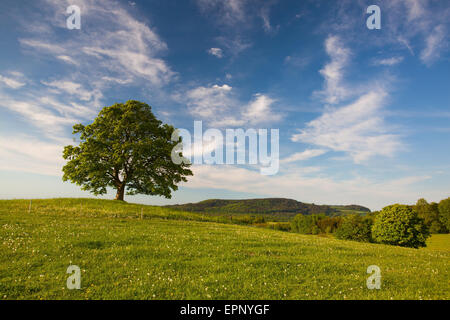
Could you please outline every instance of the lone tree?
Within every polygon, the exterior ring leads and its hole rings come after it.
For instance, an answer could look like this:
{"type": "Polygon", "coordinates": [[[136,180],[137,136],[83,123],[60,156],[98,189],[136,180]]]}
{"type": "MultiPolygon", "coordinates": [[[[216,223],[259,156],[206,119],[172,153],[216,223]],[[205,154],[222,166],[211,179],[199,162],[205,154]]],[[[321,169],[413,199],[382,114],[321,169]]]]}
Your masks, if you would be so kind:
{"type": "Polygon", "coordinates": [[[172,151],[181,140],[172,141],[172,135],[175,131],[174,127],[163,123],[156,118],[152,112],[150,106],[142,102],[130,100],[125,103],[116,104],[103,108],[93,123],[86,126],[79,124],[74,125],[72,134],[80,134],[80,146],[69,145],[64,148],[63,156],[68,162],[63,168],[63,181],[69,180],[96,195],[106,194],[108,187],[116,188],[117,192],[115,199],[123,201],[126,189],[128,195],[140,194],[153,195],[160,195],[170,199],[171,192],[178,189],[176,184],[182,181],[187,182],[186,176],[193,175],[187,162],[174,163],[171,157],[172,151]]]}

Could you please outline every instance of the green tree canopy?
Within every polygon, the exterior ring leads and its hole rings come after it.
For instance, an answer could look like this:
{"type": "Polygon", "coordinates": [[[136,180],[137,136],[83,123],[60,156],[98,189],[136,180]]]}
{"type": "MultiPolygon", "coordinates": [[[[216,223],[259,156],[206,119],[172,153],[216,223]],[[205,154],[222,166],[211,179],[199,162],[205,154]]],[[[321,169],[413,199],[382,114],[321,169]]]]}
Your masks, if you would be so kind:
{"type": "Polygon", "coordinates": [[[68,162],[63,168],[63,181],[69,180],[96,195],[105,194],[108,186],[117,190],[116,200],[123,200],[125,192],[130,195],[136,194],[159,195],[170,198],[171,192],[177,190],[177,183],[187,181],[186,176],[193,175],[187,163],[176,164],[172,161],[171,154],[174,147],[182,140],[172,141],[172,135],[175,131],[174,127],[163,123],[154,116],[149,105],[138,101],[131,100],[124,103],[120,103],[103,108],[93,123],[85,126],[81,124],[74,125],[72,134],[80,134],[80,146],[69,145],[64,148],[63,156],[68,162]]]}
{"type": "Polygon", "coordinates": [[[439,216],[438,204],[434,202],[428,203],[425,199],[421,198],[417,202],[415,206],[415,210],[420,218],[424,219],[425,224],[430,228],[430,233],[436,233],[445,232],[445,227],[441,222],[439,216]]]}
{"type": "Polygon", "coordinates": [[[373,223],[371,217],[363,217],[359,215],[355,214],[351,214],[343,217],[341,222],[335,233],[336,239],[351,240],[363,242],[372,242],[371,232],[371,228],[373,223]]]}
{"type": "Polygon", "coordinates": [[[292,219],[291,224],[291,228],[294,232],[304,234],[316,234],[320,233],[320,229],[317,224],[318,221],[325,218],[326,216],[322,214],[323,215],[308,215],[298,214],[292,219]]]}
{"type": "Polygon", "coordinates": [[[416,211],[409,206],[396,204],[384,208],[376,217],[372,230],[372,237],[377,242],[386,244],[417,248],[426,246],[426,240],[429,236],[429,231],[422,218],[419,218],[416,211]]]}
{"type": "Polygon", "coordinates": [[[446,199],[440,201],[438,207],[439,212],[439,216],[440,222],[444,225],[448,232],[449,230],[450,232],[450,197],[446,199]]]}

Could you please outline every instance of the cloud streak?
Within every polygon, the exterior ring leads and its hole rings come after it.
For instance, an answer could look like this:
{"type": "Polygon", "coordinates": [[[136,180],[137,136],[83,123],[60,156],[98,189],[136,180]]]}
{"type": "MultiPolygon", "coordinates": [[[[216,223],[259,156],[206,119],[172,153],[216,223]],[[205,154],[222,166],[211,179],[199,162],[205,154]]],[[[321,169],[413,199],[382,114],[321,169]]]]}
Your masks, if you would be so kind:
{"type": "Polygon", "coordinates": [[[27,84],[19,79],[18,80],[17,73],[15,77],[8,77],[1,75],[0,76],[0,83],[2,83],[8,87],[14,89],[18,89],[26,85],[27,84]]]}
{"type": "MultiPolygon", "coordinates": [[[[100,0],[95,2],[87,1],[79,2],[84,20],[96,25],[95,31],[73,33],[72,37],[61,38],[54,32],[32,34],[19,40],[22,46],[27,49],[32,49],[41,53],[51,55],[65,63],[78,66],[80,70],[84,70],[88,75],[102,73],[106,76],[114,76],[120,79],[124,77],[148,81],[153,85],[159,87],[171,81],[176,75],[160,56],[167,51],[167,45],[148,25],[133,18],[129,12],[117,2],[100,0]]],[[[58,28],[66,28],[61,19],[52,18],[59,12],[65,9],[69,3],[68,1],[47,1],[54,15],[44,15],[42,19],[54,25],[58,28]]]]}
{"type": "Polygon", "coordinates": [[[327,151],[323,149],[308,149],[306,150],[301,152],[295,153],[288,157],[281,160],[280,163],[288,163],[308,160],[312,158],[317,157],[326,153],[327,151]]]}
{"type": "Polygon", "coordinates": [[[61,176],[62,168],[64,161],[62,157],[63,144],[58,144],[53,141],[51,142],[45,142],[29,136],[4,136],[0,137],[0,170],[27,172],[53,176],[61,176]]]}
{"type": "Polygon", "coordinates": [[[222,49],[218,48],[210,48],[208,51],[209,54],[214,56],[220,59],[223,58],[223,53],[222,49]]]}
{"type": "Polygon", "coordinates": [[[381,89],[378,90],[370,92],[358,98],[355,102],[339,108],[334,108],[324,113],[318,118],[308,123],[298,134],[294,134],[291,139],[296,142],[302,142],[328,148],[332,150],[349,153],[353,159],[355,163],[361,163],[376,155],[387,156],[393,156],[402,146],[398,136],[389,133],[382,116],[382,109],[387,93],[381,89]]]}
{"type": "Polygon", "coordinates": [[[373,61],[373,65],[391,66],[396,65],[400,63],[404,60],[404,58],[400,56],[396,57],[394,57],[379,59],[377,59],[373,61]]]}
{"type": "Polygon", "coordinates": [[[339,102],[343,99],[349,96],[350,92],[343,84],[344,70],[348,63],[351,53],[349,49],[343,46],[340,38],[336,36],[329,36],[325,42],[325,48],[327,53],[330,57],[331,61],[324,66],[319,72],[325,78],[325,87],[323,91],[316,93],[324,97],[324,102],[331,104],[335,104],[339,102]]]}
{"type": "Polygon", "coordinates": [[[185,93],[178,93],[173,97],[181,103],[186,103],[190,114],[198,120],[203,120],[208,121],[211,126],[221,127],[230,126],[234,127],[239,126],[257,125],[277,122],[282,119],[282,115],[274,112],[272,106],[276,101],[265,94],[255,94],[250,102],[243,102],[238,99],[234,93],[232,87],[226,84],[220,85],[215,84],[209,87],[202,86],[189,90],[185,93]]]}
{"type": "MultiPolygon", "coordinates": [[[[291,140],[295,142],[301,142],[340,152],[345,152],[349,154],[355,163],[361,163],[368,160],[374,156],[392,156],[403,146],[397,135],[390,133],[383,116],[383,109],[389,93],[383,88],[386,84],[386,78],[383,86],[373,83],[367,87],[366,92],[361,95],[354,101],[340,107],[328,106],[321,116],[307,123],[305,127],[299,133],[292,135],[291,140]]],[[[362,88],[354,88],[345,84],[343,74],[351,52],[341,44],[341,40],[335,36],[329,36],[325,42],[325,48],[332,60],[319,72],[323,75],[325,82],[325,89],[322,93],[327,103],[334,104],[349,96],[359,92],[362,88]]]]}
{"type": "Polygon", "coordinates": [[[425,40],[426,46],[422,51],[420,55],[420,58],[425,64],[430,65],[440,57],[440,53],[446,48],[448,47],[448,42],[447,44],[446,39],[447,35],[445,25],[437,25],[425,40]]]}

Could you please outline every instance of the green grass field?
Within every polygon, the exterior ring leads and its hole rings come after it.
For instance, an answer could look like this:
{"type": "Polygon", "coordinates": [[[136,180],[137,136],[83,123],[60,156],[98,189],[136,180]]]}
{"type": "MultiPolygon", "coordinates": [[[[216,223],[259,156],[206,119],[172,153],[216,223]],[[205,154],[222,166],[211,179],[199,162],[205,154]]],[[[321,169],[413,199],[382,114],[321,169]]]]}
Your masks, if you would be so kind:
{"type": "Polygon", "coordinates": [[[450,249],[450,234],[433,234],[432,237],[427,240],[427,247],[420,250],[425,250],[429,249],[434,250],[440,250],[449,251],[450,249]]]}
{"type": "Polygon", "coordinates": [[[419,250],[389,246],[337,240],[325,237],[302,235],[260,228],[220,223],[213,218],[191,213],[175,212],[165,208],[120,203],[104,200],[71,199],[33,200],[31,212],[28,212],[29,200],[0,200],[0,299],[450,299],[450,235],[437,235],[430,239],[430,247],[419,250]],[[370,264],[381,267],[382,284],[380,290],[370,290],[366,288],[367,268],[370,264]],[[81,290],[66,289],[67,269],[68,265],[77,265],[82,269],[81,290]]]}

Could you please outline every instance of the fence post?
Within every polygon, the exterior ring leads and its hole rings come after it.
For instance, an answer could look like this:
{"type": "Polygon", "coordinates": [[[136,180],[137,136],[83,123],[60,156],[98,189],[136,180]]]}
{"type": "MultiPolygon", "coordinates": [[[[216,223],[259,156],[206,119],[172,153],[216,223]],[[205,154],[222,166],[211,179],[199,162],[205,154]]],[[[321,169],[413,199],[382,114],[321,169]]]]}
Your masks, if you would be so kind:
{"type": "Polygon", "coordinates": [[[143,218],[143,206],[141,209],[141,221],[143,218]]]}
{"type": "Polygon", "coordinates": [[[30,198],[29,208],[28,212],[31,213],[32,205],[32,201],[30,198]]]}

